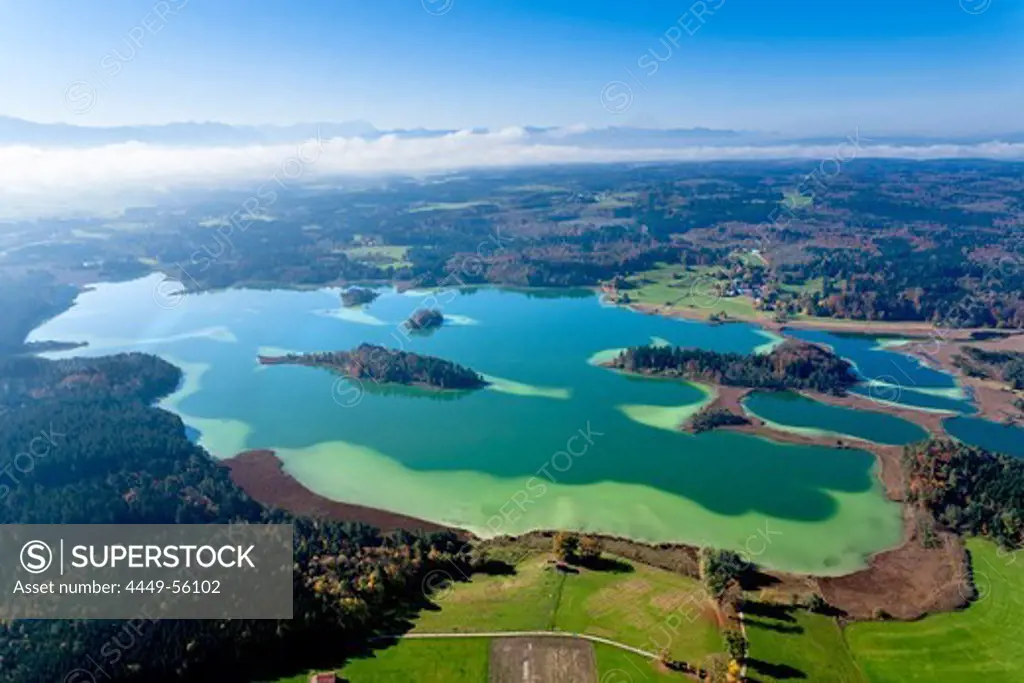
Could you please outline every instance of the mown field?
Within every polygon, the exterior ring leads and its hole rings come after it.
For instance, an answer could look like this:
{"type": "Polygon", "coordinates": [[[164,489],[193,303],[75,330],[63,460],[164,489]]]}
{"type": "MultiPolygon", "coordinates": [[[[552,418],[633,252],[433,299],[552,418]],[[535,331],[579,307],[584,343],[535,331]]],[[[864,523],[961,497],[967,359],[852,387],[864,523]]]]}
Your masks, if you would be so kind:
{"type": "Polygon", "coordinates": [[[410,266],[411,262],[407,260],[409,247],[394,245],[382,245],[380,246],[366,246],[345,248],[341,251],[351,260],[375,265],[384,268],[400,268],[410,266]]]}
{"type": "Polygon", "coordinates": [[[746,622],[751,655],[750,676],[764,682],[803,680],[833,683],[890,683],[917,682],[981,683],[991,681],[1024,681],[1024,645],[1019,636],[1019,626],[1024,620],[1024,558],[999,550],[995,544],[981,539],[968,539],[967,543],[980,598],[961,611],[933,615],[914,622],[876,621],[851,623],[843,632],[832,618],[785,606],[765,605],[749,607],[746,622]]]}
{"type": "Polygon", "coordinates": [[[641,272],[627,279],[637,284],[637,288],[626,291],[633,303],[666,306],[670,309],[683,310],[709,315],[722,312],[737,318],[747,318],[764,317],[763,313],[755,309],[751,298],[746,296],[723,297],[718,294],[719,289],[727,283],[722,270],[717,267],[691,267],[688,271],[680,264],[665,264],[655,269],[641,272]]]}
{"type": "Polygon", "coordinates": [[[1024,621],[1024,557],[1002,552],[992,542],[971,538],[967,543],[980,598],[961,611],[934,615],[911,623],[879,622],[853,624],[846,631],[847,640],[856,660],[872,682],[882,683],[914,681],[947,681],[959,683],[980,683],[994,681],[1024,681],[1024,641],[1020,636],[1020,626],[1024,621]]]}
{"type": "Polygon", "coordinates": [[[581,569],[579,574],[564,574],[553,569],[544,557],[534,556],[519,564],[515,575],[474,577],[473,581],[455,584],[438,596],[440,610],[421,614],[412,632],[423,633],[552,630],[593,635],[611,639],[654,653],[665,647],[674,658],[693,662],[721,649],[721,638],[712,612],[697,581],[680,575],[644,565],[617,561],[608,563],[610,569],[599,571],[581,569]]]}
{"type": "MultiPolygon", "coordinates": [[[[723,647],[713,610],[697,580],[645,565],[607,559],[600,570],[580,569],[578,573],[562,573],[549,564],[547,556],[531,555],[517,564],[513,575],[475,575],[472,581],[451,583],[434,592],[433,599],[438,609],[422,611],[408,637],[367,657],[349,661],[339,673],[354,683],[375,683],[395,680],[455,683],[479,683],[487,680],[493,638],[419,638],[431,634],[463,634],[520,631],[543,631],[586,634],[610,639],[657,654],[667,650],[673,658],[697,663],[723,647]]],[[[659,665],[640,655],[598,643],[592,645],[599,680],[665,681],[680,680],[678,675],[659,670],[659,665]]],[[[277,682],[296,683],[308,680],[308,673],[277,682]]]]}
{"type": "Polygon", "coordinates": [[[340,672],[343,678],[355,683],[389,683],[397,681],[413,681],[425,683],[486,683],[488,679],[488,666],[491,640],[486,638],[472,639],[405,640],[392,647],[374,652],[373,657],[351,660],[340,672]]]}
{"type": "Polygon", "coordinates": [[[765,683],[798,680],[805,680],[826,683],[866,683],[866,679],[854,661],[836,621],[831,617],[787,606],[757,603],[746,607],[745,622],[749,644],[749,673],[752,678],[765,683]]]}

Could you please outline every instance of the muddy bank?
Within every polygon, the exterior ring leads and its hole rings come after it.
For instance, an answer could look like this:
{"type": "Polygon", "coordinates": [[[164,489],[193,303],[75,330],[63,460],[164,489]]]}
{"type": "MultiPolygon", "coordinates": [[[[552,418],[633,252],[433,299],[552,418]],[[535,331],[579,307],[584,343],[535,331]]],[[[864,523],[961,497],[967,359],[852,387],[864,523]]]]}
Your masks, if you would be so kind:
{"type": "Polygon", "coordinates": [[[378,509],[333,501],[310,491],[282,469],[281,463],[271,450],[247,450],[222,463],[230,470],[231,480],[251,497],[265,506],[278,508],[297,515],[330,519],[337,521],[358,522],[374,526],[386,531],[401,529],[406,530],[438,531],[451,530],[468,535],[463,531],[423,520],[378,509]]]}
{"type": "Polygon", "coordinates": [[[961,346],[969,346],[988,351],[996,351],[1024,353],[1024,334],[1016,333],[1005,337],[988,341],[954,340],[945,335],[928,340],[912,341],[890,349],[918,358],[928,365],[953,375],[970,393],[979,411],[978,416],[999,423],[1011,422],[1024,423],[1024,411],[1014,405],[1014,401],[1024,398],[1024,392],[1014,391],[1004,381],[993,379],[983,379],[968,375],[955,363],[955,357],[962,354],[961,346]]]}
{"type": "Polygon", "coordinates": [[[913,620],[930,613],[955,610],[965,605],[973,595],[969,579],[968,557],[962,541],[957,535],[937,530],[933,548],[926,547],[918,531],[916,514],[925,515],[907,507],[905,511],[905,543],[898,548],[872,556],[868,569],[844,576],[818,579],[819,590],[828,603],[842,610],[852,619],[880,618],[882,612],[898,620],[913,620]]]}

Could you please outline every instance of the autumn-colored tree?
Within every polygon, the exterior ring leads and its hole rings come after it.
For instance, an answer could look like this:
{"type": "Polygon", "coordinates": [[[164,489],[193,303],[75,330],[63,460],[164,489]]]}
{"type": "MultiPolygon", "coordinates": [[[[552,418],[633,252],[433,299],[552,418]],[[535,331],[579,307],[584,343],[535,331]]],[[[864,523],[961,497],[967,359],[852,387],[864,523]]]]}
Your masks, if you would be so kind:
{"type": "Polygon", "coordinates": [[[555,534],[553,541],[553,550],[559,561],[566,562],[572,562],[576,557],[580,547],[580,540],[578,535],[566,532],[560,532],[555,534]]]}
{"type": "Polygon", "coordinates": [[[729,656],[723,653],[715,653],[707,656],[704,660],[703,667],[706,673],[705,680],[709,683],[727,683],[728,679],[730,659],[729,656]]]}
{"type": "Polygon", "coordinates": [[[600,543],[592,537],[585,537],[580,540],[579,547],[579,560],[583,564],[593,563],[600,559],[601,553],[600,543]]]}

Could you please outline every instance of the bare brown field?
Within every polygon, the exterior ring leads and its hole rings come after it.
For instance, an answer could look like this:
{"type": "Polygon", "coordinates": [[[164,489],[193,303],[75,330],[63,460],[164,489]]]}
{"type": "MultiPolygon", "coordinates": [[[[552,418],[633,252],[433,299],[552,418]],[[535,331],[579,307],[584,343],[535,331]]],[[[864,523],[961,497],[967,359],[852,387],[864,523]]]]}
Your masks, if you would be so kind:
{"type": "Polygon", "coordinates": [[[512,638],[495,638],[490,646],[489,683],[594,683],[598,680],[595,654],[591,643],[573,638],[543,637],[533,638],[516,637],[512,638]]]}

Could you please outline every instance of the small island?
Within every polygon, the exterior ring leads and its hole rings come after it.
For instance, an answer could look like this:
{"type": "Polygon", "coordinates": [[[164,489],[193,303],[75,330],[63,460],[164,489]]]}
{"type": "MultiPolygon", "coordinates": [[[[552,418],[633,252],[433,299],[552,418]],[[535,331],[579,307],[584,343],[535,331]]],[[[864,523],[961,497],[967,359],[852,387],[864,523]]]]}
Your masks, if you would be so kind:
{"type": "Polygon", "coordinates": [[[380,294],[370,289],[357,287],[351,287],[341,293],[341,300],[344,307],[353,307],[372,303],[380,294]]]}
{"type": "Polygon", "coordinates": [[[627,349],[608,363],[608,367],[650,376],[671,377],[720,385],[775,390],[791,389],[808,390],[843,396],[848,389],[859,381],[849,362],[820,347],[810,344],[788,340],[769,353],[748,355],[710,351],[693,348],[647,345],[627,349]]]}
{"type": "Polygon", "coordinates": [[[433,309],[419,309],[413,313],[405,323],[408,328],[412,330],[429,330],[439,328],[443,323],[444,317],[440,310],[431,308],[433,309]]]}
{"type": "Polygon", "coordinates": [[[469,390],[481,388],[489,384],[478,373],[464,366],[440,358],[390,349],[380,346],[365,343],[350,351],[320,352],[279,356],[259,356],[259,362],[264,365],[277,365],[292,364],[326,368],[348,377],[359,379],[368,379],[380,384],[397,384],[443,390],[469,390]]]}
{"type": "Polygon", "coordinates": [[[727,409],[713,406],[706,406],[690,418],[683,426],[684,431],[695,434],[716,429],[720,427],[741,426],[750,424],[750,420],[727,409]]]}

